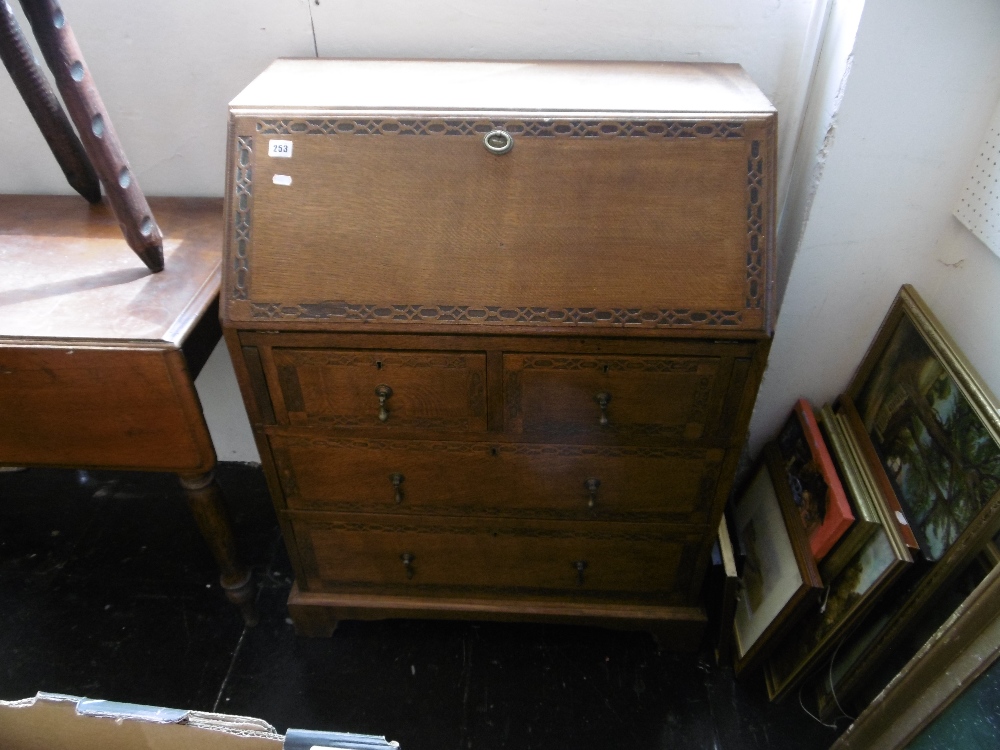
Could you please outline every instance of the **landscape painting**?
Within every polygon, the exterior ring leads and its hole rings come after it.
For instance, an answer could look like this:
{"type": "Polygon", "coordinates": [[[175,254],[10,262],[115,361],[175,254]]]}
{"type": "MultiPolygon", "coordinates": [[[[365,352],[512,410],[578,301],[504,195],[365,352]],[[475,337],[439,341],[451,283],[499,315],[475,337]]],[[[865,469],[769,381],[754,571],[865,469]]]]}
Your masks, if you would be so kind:
{"type": "Polygon", "coordinates": [[[910,318],[903,314],[854,399],[857,409],[925,556],[931,561],[939,560],[1000,488],[1000,447],[940,357],[935,354],[910,318]]]}

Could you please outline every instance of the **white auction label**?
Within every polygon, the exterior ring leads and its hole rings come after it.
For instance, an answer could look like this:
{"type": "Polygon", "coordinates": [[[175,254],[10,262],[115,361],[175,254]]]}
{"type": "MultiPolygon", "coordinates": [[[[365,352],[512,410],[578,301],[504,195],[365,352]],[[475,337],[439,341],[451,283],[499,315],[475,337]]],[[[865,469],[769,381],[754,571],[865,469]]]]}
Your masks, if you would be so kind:
{"type": "Polygon", "coordinates": [[[291,158],[293,154],[293,141],[287,140],[275,140],[269,140],[268,147],[268,157],[291,158]]]}
{"type": "Polygon", "coordinates": [[[292,180],[291,176],[287,175],[279,174],[275,174],[272,178],[272,182],[277,185],[288,186],[292,185],[292,180]]]}

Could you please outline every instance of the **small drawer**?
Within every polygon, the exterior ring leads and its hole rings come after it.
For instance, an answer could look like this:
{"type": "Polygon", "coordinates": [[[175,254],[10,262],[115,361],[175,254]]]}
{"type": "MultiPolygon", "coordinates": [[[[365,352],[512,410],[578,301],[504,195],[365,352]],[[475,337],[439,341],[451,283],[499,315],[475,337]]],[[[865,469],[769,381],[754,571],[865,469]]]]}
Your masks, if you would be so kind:
{"type": "Polygon", "coordinates": [[[399,429],[419,429],[453,431],[478,431],[486,429],[486,355],[480,352],[441,352],[276,348],[270,351],[278,383],[271,386],[279,392],[288,424],[399,429]]]}
{"type": "Polygon", "coordinates": [[[597,528],[557,522],[465,519],[448,517],[413,517],[386,515],[292,514],[290,518],[302,553],[308,591],[374,591],[425,596],[484,596],[509,595],[589,599],[640,600],[680,604],[703,533],[663,525],[603,524],[597,528]]]}
{"type": "Polygon", "coordinates": [[[403,441],[281,436],[271,437],[272,451],[288,508],[348,512],[525,517],[575,520],[650,521],[689,524],[708,524],[724,451],[716,449],[403,441]]]}
{"type": "Polygon", "coordinates": [[[504,354],[504,389],[505,431],[519,435],[536,436],[554,442],[565,440],[698,440],[715,434],[723,409],[726,391],[732,368],[732,360],[721,357],[689,357],[597,356],[550,354],[504,354]]]}

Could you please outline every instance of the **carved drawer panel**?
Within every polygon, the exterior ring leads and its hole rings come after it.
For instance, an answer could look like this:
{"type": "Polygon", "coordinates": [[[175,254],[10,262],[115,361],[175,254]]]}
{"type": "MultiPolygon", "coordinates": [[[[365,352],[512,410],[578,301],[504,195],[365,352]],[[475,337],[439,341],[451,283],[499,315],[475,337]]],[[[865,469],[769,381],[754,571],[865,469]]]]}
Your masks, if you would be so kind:
{"type": "Polygon", "coordinates": [[[686,530],[659,524],[604,524],[592,527],[552,521],[482,520],[442,517],[315,513],[290,515],[295,534],[303,551],[308,591],[368,591],[433,596],[532,596],[583,599],[649,600],[664,603],[681,603],[698,542],[703,540],[702,530],[686,530]]]}
{"type": "Polygon", "coordinates": [[[395,351],[276,348],[271,350],[277,387],[286,417],[283,421],[292,425],[309,424],[342,427],[370,427],[469,431],[486,430],[485,354],[463,352],[395,351]]]}
{"type": "Polygon", "coordinates": [[[291,509],[421,514],[597,520],[638,520],[707,525],[724,452],[720,449],[699,449],[404,441],[273,436],[271,446],[286,502],[291,509]]]}
{"type": "Polygon", "coordinates": [[[504,358],[505,429],[510,433],[553,440],[569,439],[602,440],[698,440],[718,431],[731,369],[728,361],[720,357],[585,356],[556,354],[506,354],[504,358]]]}

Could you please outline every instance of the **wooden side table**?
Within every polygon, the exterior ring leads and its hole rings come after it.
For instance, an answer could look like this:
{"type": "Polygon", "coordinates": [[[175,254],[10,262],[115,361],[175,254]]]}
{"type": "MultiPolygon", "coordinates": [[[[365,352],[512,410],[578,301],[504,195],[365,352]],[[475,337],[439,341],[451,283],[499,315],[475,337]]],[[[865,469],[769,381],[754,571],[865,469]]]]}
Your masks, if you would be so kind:
{"type": "Polygon", "coordinates": [[[220,585],[250,625],[256,621],[250,571],[240,560],[214,475],[216,457],[193,382],[221,335],[218,308],[223,220],[221,199],[154,199],[150,201],[164,234],[165,271],[153,275],[127,246],[113,215],[106,205],[90,205],[75,196],[0,196],[0,465],[65,467],[174,472],[178,476],[200,530],[221,569],[220,585]]]}

